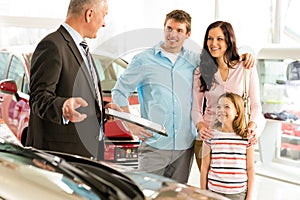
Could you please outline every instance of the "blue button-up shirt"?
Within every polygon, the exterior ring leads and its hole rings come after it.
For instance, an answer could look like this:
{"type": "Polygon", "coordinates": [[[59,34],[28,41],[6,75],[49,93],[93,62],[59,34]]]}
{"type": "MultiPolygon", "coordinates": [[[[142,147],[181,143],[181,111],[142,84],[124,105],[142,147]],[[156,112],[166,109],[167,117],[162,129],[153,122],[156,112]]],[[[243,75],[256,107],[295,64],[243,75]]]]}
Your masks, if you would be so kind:
{"type": "Polygon", "coordinates": [[[146,143],[151,146],[159,149],[168,150],[182,150],[190,148],[193,144],[196,134],[196,130],[191,118],[192,95],[193,75],[194,68],[200,63],[200,58],[199,54],[194,53],[183,48],[174,64],[168,58],[163,55],[161,47],[162,43],[152,47],[135,56],[122,75],[121,75],[112,91],[113,102],[121,106],[129,106],[128,97],[136,88],[140,105],[141,116],[154,122],[162,124],[166,127],[168,137],[153,133],[153,137],[147,139],[146,143]]]}

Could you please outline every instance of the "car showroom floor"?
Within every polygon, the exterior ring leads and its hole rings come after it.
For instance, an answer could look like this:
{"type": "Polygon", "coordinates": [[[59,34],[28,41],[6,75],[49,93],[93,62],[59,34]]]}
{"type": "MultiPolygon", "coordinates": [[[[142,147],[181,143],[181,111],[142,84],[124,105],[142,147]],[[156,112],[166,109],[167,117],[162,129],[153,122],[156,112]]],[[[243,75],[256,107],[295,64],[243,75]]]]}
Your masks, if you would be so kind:
{"type": "MultiPolygon", "coordinates": [[[[294,184],[283,181],[278,180],[271,178],[268,177],[268,175],[259,175],[257,174],[255,178],[255,184],[254,199],[252,200],[299,200],[300,198],[300,185],[298,184],[294,184]]],[[[200,175],[196,162],[194,161],[191,171],[190,177],[188,183],[190,185],[194,186],[199,187],[200,183],[200,175]]],[[[300,172],[294,171],[297,175],[298,177],[299,173],[300,172]]],[[[262,172],[260,171],[262,170],[258,169],[256,170],[262,172]]]]}

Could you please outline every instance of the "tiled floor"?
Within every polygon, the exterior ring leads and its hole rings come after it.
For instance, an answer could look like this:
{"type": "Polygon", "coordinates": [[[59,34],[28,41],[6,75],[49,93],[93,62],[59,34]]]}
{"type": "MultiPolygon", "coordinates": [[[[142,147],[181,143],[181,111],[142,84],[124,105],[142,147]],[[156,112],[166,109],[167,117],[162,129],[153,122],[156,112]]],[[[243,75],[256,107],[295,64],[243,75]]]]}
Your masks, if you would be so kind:
{"type": "MultiPolygon", "coordinates": [[[[265,175],[259,175],[257,174],[255,178],[255,184],[254,199],[252,200],[300,200],[300,185],[298,184],[292,184],[288,182],[275,179],[269,178],[270,173],[269,173],[265,175]]],[[[194,186],[199,187],[200,181],[200,174],[198,170],[196,162],[194,162],[192,168],[188,184],[194,186]]],[[[299,177],[298,175],[300,170],[299,167],[297,173],[295,170],[295,177],[299,177]]],[[[260,174],[264,174],[263,171],[260,170],[260,174]]]]}

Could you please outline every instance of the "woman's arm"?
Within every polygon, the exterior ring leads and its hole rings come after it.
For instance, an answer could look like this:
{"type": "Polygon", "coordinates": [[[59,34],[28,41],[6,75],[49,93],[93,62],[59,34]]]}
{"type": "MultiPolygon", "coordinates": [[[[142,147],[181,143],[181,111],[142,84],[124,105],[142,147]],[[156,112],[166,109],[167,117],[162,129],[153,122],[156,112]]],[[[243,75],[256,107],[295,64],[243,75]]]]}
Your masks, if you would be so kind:
{"type": "Polygon", "coordinates": [[[250,134],[253,133],[251,134],[253,135],[249,135],[251,142],[251,143],[255,144],[258,138],[262,132],[265,125],[266,121],[263,115],[262,111],[260,95],[260,90],[259,79],[256,67],[255,65],[250,71],[248,78],[249,78],[249,84],[248,95],[250,98],[250,118],[248,126],[250,134]]]}
{"type": "Polygon", "coordinates": [[[193,93],[192,110],[192,119],[200,136],[201,140],[207,140],[212,138],[214,136],[213,135],[206,125],[204,121],[203,114],[204,93],[205,92],[200,92],[200,85],[201,87],[200,78],[199,80],[200,76],[199,68],[196,68],[194,71],[193,93]]]}
{"type": "Polygon", "coordinates": [[[201,86],[200,79],[200,74],[199,67],[197,67],[194,71],[193,87],[192,91],[193,90],[192,109],[192,119],[195,125],[202,121],[203,123],[203,114],[202,109],[204,98],[204,92],[200,92],[200,84],[201,86]]]}

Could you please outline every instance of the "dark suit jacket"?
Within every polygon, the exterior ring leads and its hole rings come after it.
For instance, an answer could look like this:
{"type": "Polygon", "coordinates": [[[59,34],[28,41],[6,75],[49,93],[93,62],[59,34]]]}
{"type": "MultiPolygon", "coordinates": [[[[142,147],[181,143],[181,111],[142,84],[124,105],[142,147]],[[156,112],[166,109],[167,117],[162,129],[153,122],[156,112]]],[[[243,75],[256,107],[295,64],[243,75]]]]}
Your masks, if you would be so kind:
{"type": "MultiPolygon", "coordinates": [[[[91,156],[99,158],[99,134],[100,124],[103,124],[104,112],[99,110],[99,106],[96,102],[95,91],[94,86],[82,57],[77,47],[72,38],[63,26],[60,26],[58,30],[45,37],[38,45],[32,57],[30,73],[30,105],[31,111],[26,146],[31,146],[42,149],[65,152],[89,157],[91,156]],[[62,107],[65,100],[71,97],[83,97],[89,105],[85,108],[79,108],[78,111],[87,114],[87,118],[82,122],[64,124],[62,118],[62,107]]],[[[99,89],[101,87],[99,81],[99,89]]]]}

